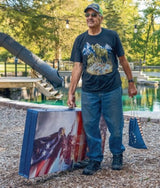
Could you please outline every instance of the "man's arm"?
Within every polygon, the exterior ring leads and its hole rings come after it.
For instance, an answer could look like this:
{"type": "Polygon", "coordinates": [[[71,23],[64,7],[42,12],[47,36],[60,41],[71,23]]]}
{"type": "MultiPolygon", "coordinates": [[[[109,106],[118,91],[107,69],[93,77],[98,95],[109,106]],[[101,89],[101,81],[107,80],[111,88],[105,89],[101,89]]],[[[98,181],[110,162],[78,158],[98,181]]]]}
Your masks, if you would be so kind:
{"type": "Polygon", "coordinates": [[[69,108],[73,108],[76,107],[75,98],[75,92],[76,88],[81,76],[82,72],[82,63],[76,62],[75,61],[74,66],[72,72],[71,82],[70,85],[68,95],[68,99],[67,103],[69,107],[69,108]]]}
{"type": "Polygon", "coordinates": [[[133,78],[132,73],[128,62],[125,56],[120,56],[122,57],[119,57],[120,64],[121,64],[124,71],[126,75],[129,82],[128,83],[128,94],[131,98],[132,97],[137,94],[137,90],[135,85],[133,81],[132,82],[133,78]]]}

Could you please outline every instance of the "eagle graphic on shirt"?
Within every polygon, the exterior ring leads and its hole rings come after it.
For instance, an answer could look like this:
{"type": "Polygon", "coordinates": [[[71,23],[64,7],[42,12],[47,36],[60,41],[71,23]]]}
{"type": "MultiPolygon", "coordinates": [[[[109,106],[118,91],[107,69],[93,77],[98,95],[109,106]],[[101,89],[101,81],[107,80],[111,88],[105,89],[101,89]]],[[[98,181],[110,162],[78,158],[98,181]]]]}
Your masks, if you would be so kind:
{"type": "Polygon", "coordinates": [[[111,54],[112,48],[107,44],[103,47],[98,44],[92,45],[91,45],[87,42],[84,47],[83,50],[83,55],[87,55],[87,72],[93,75],[102,75],[106,74],[111,73],[113,69],[113,65],[110,56],[111,58],[111,54]]]}

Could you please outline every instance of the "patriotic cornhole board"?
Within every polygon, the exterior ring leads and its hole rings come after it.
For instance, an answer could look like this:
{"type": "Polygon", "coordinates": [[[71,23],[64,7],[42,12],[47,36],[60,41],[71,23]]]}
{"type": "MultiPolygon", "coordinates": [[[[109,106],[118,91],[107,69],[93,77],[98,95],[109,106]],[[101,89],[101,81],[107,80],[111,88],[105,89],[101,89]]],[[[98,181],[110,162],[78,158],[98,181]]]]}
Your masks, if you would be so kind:
{"type": "MultiPolygon", "coordinates": [[[[28,109],[27,112],[25,127],[23,141],[21,153],[19,171],[19,175],[23,176],[27,178],[34,178],[39,176],[43,176],[48,174],[62,171],[71,169],[73,164],[78,161],[85,159],[87,150],[85,134],[84,133],[81,114],[81,109],[72,110],[61,108],[63,109],[28,109]]],[[[106,131],[107,127],[103,118],[101,116],[100,127],[102,138],[102,148],[104,152],[105,139],[106,137],[106,131]]]]}

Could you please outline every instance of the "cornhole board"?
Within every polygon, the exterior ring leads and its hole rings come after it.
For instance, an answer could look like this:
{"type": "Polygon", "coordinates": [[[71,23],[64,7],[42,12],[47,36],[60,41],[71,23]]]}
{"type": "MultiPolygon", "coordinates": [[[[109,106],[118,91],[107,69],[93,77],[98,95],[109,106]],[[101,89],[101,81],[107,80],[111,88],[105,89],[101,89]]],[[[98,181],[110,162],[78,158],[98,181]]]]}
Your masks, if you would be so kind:
{"type": "MultiPolygon", "coordinates": [[[[34,178],[39,176],[43,176],[48,174],[67,170],[71,169],[74,163],[81,160],[85,159],[87,150],[85,133],[84,133],[81,113],[80,109],[73,110],[65,109],[64,108],[60,109],[54,108],[56,109],[28,109],[26,118],[24,134],[21,153],[19,169],[19,175],[23,176],[27,178],[34,178]]],[[[102,116],[101,119],[100,124],[102,139],[102,148],[104,152],[105,139],[106,137],[106,131],[107,127],[102,116]]]]}

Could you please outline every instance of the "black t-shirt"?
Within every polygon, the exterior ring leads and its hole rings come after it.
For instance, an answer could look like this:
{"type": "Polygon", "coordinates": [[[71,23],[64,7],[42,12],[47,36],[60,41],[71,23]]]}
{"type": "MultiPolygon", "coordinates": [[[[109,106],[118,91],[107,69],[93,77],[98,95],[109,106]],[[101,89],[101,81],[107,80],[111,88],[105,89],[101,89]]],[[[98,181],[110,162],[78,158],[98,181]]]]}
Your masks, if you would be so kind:
{"type": "Polygon", "coordinates": [[[102,27],[102,31],[100,34],[96,35],[93,36],[88,34],[88,31],[78,36],[75,41],[73,47],[71,57],[71,61],[83,63],[82,84],[82,90],[88,92],[104,92],[113,90],[117,88],[121,85],[121,81],[119,72],[118,71],[118,61],[117,56],[119,57],[124,55],[124,51],[120,40],[118,34],[114,31],[103,28],[102,27]]]}

